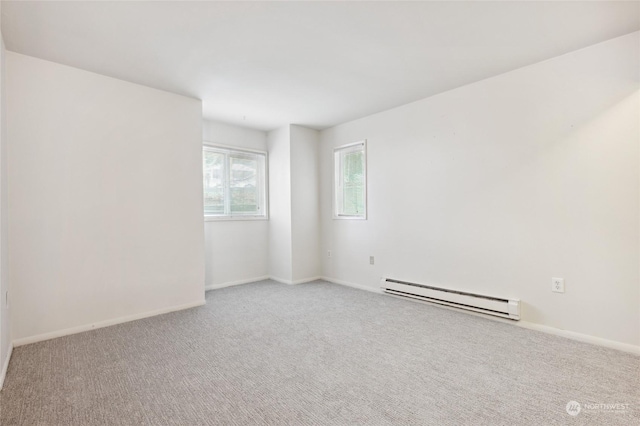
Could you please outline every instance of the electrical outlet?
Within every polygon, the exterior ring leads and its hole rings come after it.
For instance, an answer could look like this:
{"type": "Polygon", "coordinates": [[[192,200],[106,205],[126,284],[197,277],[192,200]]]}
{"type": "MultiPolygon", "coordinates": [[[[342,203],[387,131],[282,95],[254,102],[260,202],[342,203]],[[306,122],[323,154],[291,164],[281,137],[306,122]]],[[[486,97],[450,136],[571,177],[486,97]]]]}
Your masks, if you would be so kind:
{"type": "Polygon", "coordinates": [[[371,256],[370,255],[369,260],[370,265],[374,265],[375,260],[374,257],[375,256],[371,256]]]}
{"type": "Polygon", "coordinates": [[[554,278],[556,277],[552,278],[552,291],[554,292],[563,293],[565,292],[564,279],[562,278],[554,278]]]}
{"type": "Polygon", "coordinates": [[[327,257],[330,258],[332,257],[332,253],[331,250],[328,250],[327,253],[327,257]]]}

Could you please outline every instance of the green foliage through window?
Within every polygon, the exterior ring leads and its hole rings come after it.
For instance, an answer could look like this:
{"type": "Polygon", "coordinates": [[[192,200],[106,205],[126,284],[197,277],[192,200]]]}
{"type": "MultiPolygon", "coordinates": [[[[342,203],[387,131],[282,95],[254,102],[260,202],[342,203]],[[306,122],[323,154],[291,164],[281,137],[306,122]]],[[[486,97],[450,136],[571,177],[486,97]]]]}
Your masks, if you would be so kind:
{"type": "Polygon", "coordinates": [[[353,144],[335,149],[335,202],[334,200],[335,215],[339,217],[366,218],[366,157],[365,142],[353,144]]]}
{"type": "Polygon", "coordinates": [[[205,216],[266,216],[266,202],[265,174],[266,158],[264,154],[230,150],[205,146],[203,150],[203,166],[204,212],[205,216]]]}

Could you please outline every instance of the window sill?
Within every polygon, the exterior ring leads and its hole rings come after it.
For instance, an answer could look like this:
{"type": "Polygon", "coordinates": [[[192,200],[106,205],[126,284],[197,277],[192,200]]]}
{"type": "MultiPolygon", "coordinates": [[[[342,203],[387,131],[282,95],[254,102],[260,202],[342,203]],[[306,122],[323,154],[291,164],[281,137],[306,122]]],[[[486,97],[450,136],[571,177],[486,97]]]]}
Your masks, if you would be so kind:
{"type": "Polygon", "coordinates": [[[207,222],[230,221],[267,221],[269,217],[263,216],[204,216],[204,221],[207,222]]]}
{"type": "Polygon", "coordinates": [[[367,216],[354,216],[338,215],[334,215],[333,218],[335,220],[367,220],[367,216]]]}

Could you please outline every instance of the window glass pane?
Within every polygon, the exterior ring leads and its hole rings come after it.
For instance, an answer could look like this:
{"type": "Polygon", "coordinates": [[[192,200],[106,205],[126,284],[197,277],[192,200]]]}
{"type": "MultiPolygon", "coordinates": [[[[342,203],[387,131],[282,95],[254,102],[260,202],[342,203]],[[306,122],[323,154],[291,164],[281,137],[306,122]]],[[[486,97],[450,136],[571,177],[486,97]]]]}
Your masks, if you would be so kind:
{"type": "Polygon", "coordinates": [[[258,172],[258,165],[257,156],[248,154],[244,155],[233,154],[230,158],[230,208],[231,214],[255,214],[259,213],[259,203],[258,182],[257,178],[258,172]]]}
{"type": "Polygon", "coordinates": [[[342,210],[341,214],[348,215],[356,215],[363,214],[365,206],[364,177],[364,151],[353,151],[342,154],[342,175],[343,179],[342,204],[342,210]]]}
{"type": "Polygon", "coordinates": [[[204,209],[205,215],[224,215],[224,154],[206,150],[203,152],[204,200],[204,209]]]}
{"type": "Polygon", "coordinates": [[[266,159],[266,154],[232,150],[221,147],[204,146],[203,151],[204,205],[204,217],[225,219],[237,217],[248,218],[267,218],[266,159]]]}

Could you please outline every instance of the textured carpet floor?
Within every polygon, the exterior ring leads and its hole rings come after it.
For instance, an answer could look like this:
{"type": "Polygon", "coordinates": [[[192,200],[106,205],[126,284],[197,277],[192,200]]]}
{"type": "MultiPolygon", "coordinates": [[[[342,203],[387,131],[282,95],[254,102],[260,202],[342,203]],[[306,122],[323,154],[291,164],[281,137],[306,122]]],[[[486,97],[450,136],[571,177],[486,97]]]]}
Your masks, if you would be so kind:
{"type": "Polygon", "coordinates": [[[16,348],[0,398],[0,423],[4,425],[247,425],[258,424],[311,425],[553,425],[557,424],[640,425],[640,357],[569,340],[449,310],[321,282],[290,286],[267,281],[208,292],[206,306],[16,348]],[[566,404],[573,399],[583,405],[577,417],[566,413],[566,404]],[[591,404],[629,404],[625,409],[612,411],[591,404]]]}

